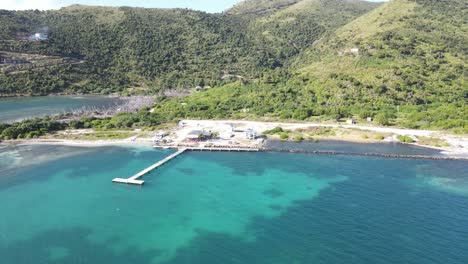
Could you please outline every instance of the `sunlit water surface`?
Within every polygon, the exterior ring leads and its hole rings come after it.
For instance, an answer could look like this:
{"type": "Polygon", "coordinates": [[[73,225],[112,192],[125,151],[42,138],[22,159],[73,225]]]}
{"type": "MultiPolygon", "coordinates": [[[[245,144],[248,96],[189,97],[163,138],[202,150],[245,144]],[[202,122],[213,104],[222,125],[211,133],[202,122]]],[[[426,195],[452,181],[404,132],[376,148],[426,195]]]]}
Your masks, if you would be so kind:
{"type": "Polygon", "coordinates": [[[45,263],[161,263],[165,264],[196,263],[347,263],[412,263],[468,263],[468,163],[463,161],[414,160],[276,153],[210,153],[188,152],[146,176],[144,187],[111,184],[114,177],[127,177],[173,152],[168,150],[118,147],[88,148],[50,146],[0,146],[0,263],[34,264],[45,263]]]}

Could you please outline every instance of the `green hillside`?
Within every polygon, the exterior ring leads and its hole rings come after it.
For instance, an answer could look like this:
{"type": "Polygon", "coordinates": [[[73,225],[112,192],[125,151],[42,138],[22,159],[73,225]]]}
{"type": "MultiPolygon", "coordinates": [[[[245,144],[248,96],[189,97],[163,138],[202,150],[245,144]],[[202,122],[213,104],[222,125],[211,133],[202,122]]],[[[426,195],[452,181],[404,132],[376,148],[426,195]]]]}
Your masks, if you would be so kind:
{"type": "Polygon", "coordinates": [[[232,8],[226,11],[228,14],[239,15],[245,15],[254,14],[259,15],[273,13],[277,11],[281,10],[295,4],[296,3],[302,0],[243,0],[232,8]]]}
{"type": "MultiPolygon", "coordinates": [[[[32,65],[22,65],[7,69],[0,67],[0,95],[92,92],[103,93],[130,91],[134,92],[157,93],[165,89],[184,89],[196,87],[213,87],[239,80],[249,81],[275,68],[282,67],[303,48],[308,47],[316,40],[356,17],[371,9],[375,5],[367,5],[363,8],[357,1],[349,4],[344,0],[332,0],[343,5],[325,5],[319,4],[310,7],[310,12],[290,17],[297,21],[276,24],[274,14],[270,17],[214,14],[182,9],[158,9],[97,7],[76,5],[56,11],[41,12],[37,11],[0,11],[2,41],[0,41],[0,51],[60,56],[75,63],[42,66],[32,65]],[[27,40],[36,32],[46,30],[48,40],[36,41],[27,40]]],[[[282,17],[288,16],[286,11],[282,17]]]]}
{"type": "Polygon", "coordinates": [[[11,38],[1,43],[0,50],[64,56],[82,60],[83,64],[75,65],[40,68],[30,71],[0,75],[1,93],[23,93],[42,94],[62,92],[117,92],[132,87],[150,92],[156,92],[164,88],[206,86],[213,86],[220,83],[220,77],[225,73],[251,76],[259,69],[271,67],[269,51],[252,45],[245,32],[246,25],[239,19],[187,10],[175,9],[103,8],[80,6],[74,6],[57,11],[39,12],[13,12],[5,11],[2,16],[3,20],[12,21],[7,29],[16,29],[18,24],[23,25],[23,17],[27,18],[25,25],[16,32],[8,34],[11,38]],[[22,36],[30,34],[43,27],[49,27],[48,40],[40,41],[26,41],[22,36]],[[36,21],[32,27],[28,21],[36,21]]]}
{"type": "Polygon", "coordinates": [[[246,0],[221,15],[178,9],[105,8],[74,6],[56,11],[0,12],[1,27],[0,55],[22,53],[21,58],[39,54],[59,62],[55,64],[50,62],[39,68],[34,64],[0,68],[0,95],[21,93],[42,94],[65,92],[128,92],[157,93],[167,88],[186,89],[197,86],[214,87],[185,98],[162,98],[155,107],[154,114],[145,113],[127,118],[145,126],[187,117],[202,118],[241,118],[310,120],[356,118],[363,121],[370,117],[381,125],[396,125],[413,128],[455,129],[468,132],[468,116],[467,107],[468,91],[466,63],[467,59],[468,28],[466,19],[468,3],[464,0],[395,0],[382,4],[353,0],[328,0],[276,1],[246,0]],[[24,39],[43,27],[48,30],[48,40],[28,41],[24,39]],[[256,12],[266,7],[268,12],[256,12]]]}
{"type": "Polygon", "coordinates": [[[345,0],[303,0],[279,11],[269,15],[256,19],[251,25],[250,30],[256,34],[263,45],[271,47],[280,52],[279,56],[281,57],[283,61],[293,57],[305,49],[309,47],[327,33],[329,33],[350,22],[356,18],[372,10],[381,4],[363,1],[345,0]]]}
{"type": "Polygon", "coordinates": [[[402,123],[408,127],[423,127],[436,123],[441,127],[464,126],[468,118],[466,110],[466,102],[468,94],[466,75],[468,28],[466,21],[466,12],[467,2],[460,0],[445,0],[441,1],[421,0],[415,1],[395,0],[355,20],[321,41],[305,52],[299,59],[301,77],[308,80],[307,88],[314,91],[318,98],[333,98],[335,106],[354,108],[353,113],[375,113],[391,106],[384,114],[386,118],[400,118],[412,121],[402,123]],[[357,55],[353,53],[352,49],[358,49],[357,55]]]}
{"type": "Polygon", "coordinates": [[[297,56],[295,64],[297,70],[288,71],[283,69],[272,72],[245,86],[228,86],[196,95],[186,99],[170,100],[158,106],[162,113],[171,113],[175,119],[190,116],[200,118],[218,118],[228,115],[233,117],[297,119],[302,120],[311,120],[327,118],[363,118],[372,117],[379,123],[385,125],[391,124],[414,128],[436,128],[443,129],[460,128],[468,132],[468,115],[466,103],[468,98],[467,73],[466,68],[468,35],[465,16],[466,2],[461,0],[429,1],[394,0],[342,27],[334,33],[320,40],[297,56]],[[187,104],[180,106],[181,101],[187,104]]]}

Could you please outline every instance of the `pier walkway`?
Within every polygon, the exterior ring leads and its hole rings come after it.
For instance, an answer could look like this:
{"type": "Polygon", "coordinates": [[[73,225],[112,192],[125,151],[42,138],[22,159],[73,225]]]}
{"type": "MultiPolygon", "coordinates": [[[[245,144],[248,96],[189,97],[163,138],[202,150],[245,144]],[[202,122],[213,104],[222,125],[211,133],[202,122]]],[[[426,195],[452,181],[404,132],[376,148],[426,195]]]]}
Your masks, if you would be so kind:
{"type": "Polygon", "coordinates": [[[239,148],[231,147],[185,147],[180,149],[176,152],[160,161],[129,178],[116,178],[111,181],[117,183],[129,184],[136,185],[143,185],[144,181],[139,179],[148,173],[161,166],[173,159],[179,155],[187,151],[207,151],[238,152],[258,152],[262,149],[254,148],[247,148],[237,147],[239,148]]]}
{"type": "Polygon", "coordinates": [[[133,176],[127,179],[119,178],[114,178],[112,182],[116,183],[120,183],[138,185],[143,185],[144,181],[138,179],[140,178],[148,173],[161,166],[183,153],[188,149],[186,148],[182,148],[176,152],[160,161],[147,168],[133,176]]]}
{"type": "Polygon", "coordinates": [[[211,151],[234,152],[259,152],[260,150],[261,149],[255,148],[238,148],[228,147],[230,148],[224,147],[188,147],[185,149],[192,151],[211,151]]]}

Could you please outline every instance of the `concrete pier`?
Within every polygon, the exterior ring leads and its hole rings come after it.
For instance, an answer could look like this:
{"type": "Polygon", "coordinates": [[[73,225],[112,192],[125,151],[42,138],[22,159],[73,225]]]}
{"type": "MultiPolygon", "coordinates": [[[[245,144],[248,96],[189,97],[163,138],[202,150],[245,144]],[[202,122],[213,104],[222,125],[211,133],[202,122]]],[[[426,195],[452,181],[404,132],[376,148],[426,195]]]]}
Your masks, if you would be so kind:
{"type": "Polygon", "coordinates": [[[157,168],[161,166],[183,153],[188,149],[184,148],[179,150],[173,154],[156,163],[140,172],[131,177],[126,179],[122,178],[116,178],[111,182],[118,183],[128,184],[139,185],[143,185],[144,181],[138,179],[157,168]]]}
{"type": "Polygon", "coordinates": [[[190,151],[211,151],[234,152],[259,152],[260,150],[261,149],[253,148],[246,148],[220,147],[187,147],[186,149],[190,151]]]}
{"type": "Polygon", "coordinates": [[[120,178],[116,178],[112,180],[112,182],[117,183],[127,184],[138,185],[143,185],[144,183],[144,181],[140,180],[133,180],[120,178]]]}

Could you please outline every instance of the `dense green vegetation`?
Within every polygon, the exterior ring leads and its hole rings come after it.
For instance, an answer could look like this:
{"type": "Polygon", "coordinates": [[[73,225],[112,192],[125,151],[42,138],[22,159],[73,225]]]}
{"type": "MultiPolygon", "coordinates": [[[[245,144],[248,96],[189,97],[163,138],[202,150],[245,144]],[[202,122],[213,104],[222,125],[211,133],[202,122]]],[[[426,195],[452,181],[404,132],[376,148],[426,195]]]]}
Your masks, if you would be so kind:
{"type": "Polygon", "coordinates": [[[363,5],[342,0],[334,0],[343,4],[335,7],[318,4],[322,1],[314,0],[317,4],[317,10],[308,16],[303,14],[293,23],[287,23],[278,27],[273,18],[267,21],[257,22],[262,16],[258,15],[249,16],[226,14],[214,14],[182,9],[156,9],[73,6],[56,11],[0,11],[0,50],[63,56],[82,62],[36,68],[29,70],[18,71],[0,75],[0,94],[44,94],[64,92],[71,93],[83,92],[87,93],[136,92],[156,93],[169,88],[185,89],[198,86],[205,87],[212,87],[240,80],[246,82],[269,70],[284,66],[286,61],[329,31],[333,30],[372,9],[375,5],[363,5]],[[48,40],[40,41],[27,41],[28,37],[43,30],[48,29],[48,40]],[[335,17],[319,16],[320,10],[335,13],[335,17]],[[273,41],[265,36],[268,32],[277,37],[281,36],[281,41],[273,41]],[[322,19],[328,22],[321,26],[317,21],[322,19]]]}
{"type": "Polygon", "coordinates": [[[309,89],[317,96],[319,104],[348,110],[351,114],[362,117],[371,116],[384,125],[396,123],[409,128],[423,128],[432,127],[446,129],[458,127],[467,130],[468,114],[466,105],[468,94],[466,63],[467,59],[468,28],[466,21],[466,14],[461,10],[466,9],[466,1],[458,0],[444,0],[440,1],[426,0],[411,1],[405,0],[396,0],[384,5],[350,23],[319,42],[312,48],[305,51],[297,61],[301,78],[308,81],[304,89],[309,89]],[[348,51],[353,48],[359,49],[358,55],[348,51]]]}
{"type": "Polygon", "coordinates": [[[466,66],[466,47],[468,32],[462,10],[465,3],[460,0],[432,1],[413,1],[399,0],[390,2],[363,16],[340,29],[335,33],[322,39],[311,48],[307,49],[299,55],[295,64],[298,70],[293,71],[282,68],[265,73],[256,80],[246,85],[232,84],[181,99],[169,100],[157,106],[160,112],[166,113],[174,118],[221,118],[226,116],[236,118],[254,118],[258,117],[301,120],[334,119],[355,117],[364,120],[371,116],[380,125],[397,125],[410,128],[454,129],[460,132],[468,132],[468,115],[467,108],[468,88],[466,66]],[[359,49],[358,54],[350,53],[351,48],[359,49]]]}
{"type": "MultiPolygon", "coordinates": [[[[257,45],[266,46],[277,52],[277,58],[283,68],[288,68],[290,59],[293,58],[306,48],[311,47],[313,43],[319,39],[332,29],[335,29],[348,23],[358,16],[364,14],[377,7],[378,3],[359,1],[330,0],[324,1],[311,0],[295,1],[287,0],[285,3],[299,2],[293,5],[283,4],[288,7],[277,12],[258,18],[250,24],[249,30],[257,36],[257,45]]],[[[243,5],[250,3],[262,4],[263,1],[244,1],[243,5]]],[[[276,1],[266,1],[273,5],[276,1]]],[[[276,4],[282,4],[281,0],[276,4]]]]}
{"type": "Polygon", "coordinates": [[[285,131],[283,129],[282,127],[277,127],[273,128],[274,129],[264,131],[262,134],[267,135],[272,135],[277,134],[285,131]]]}
{"type": "Polygon", "coordinates": [[[233,8],[232,8],[227,11],[227,13],[237,15],[256,15],[269,14],[281,10],[301,1],[302,0],[245,0],[235,5],[233,8]]]}
{"type": "MultiPolygon", "coordinates": [[[[187,10],[176,9],[172,10],[121,8],[105,8],[75,6],[57,11],[51,11],[43,13],[30,12],[6,12],[5,16],[42,16],[41,26],[50,26],[49,40],[37,42],[17,40],[5,43],[1,49],[20,52],[33,52],[64,56],[82,60],[84,63],[71,65],[67,67],[46,67],[24,72],[7,74],[0,77],[0,92],[5,93],[23,93],[42,94],[62,91],[73,92],[97,92],[101,93],[120,92],[129,87],[157,92],[163,88],[206,86],[213,86],[220,83],[223,72],[245,75],[249,75],[258,67],[267,67],[266,62],[261,65],[264,56],[269,56],[267,52],[256,52],[243,31],[242,21],[225,16],[209,14],[187,10]],[[247,56],[248,52],[257,54],[257,56],[247,56]]],[[[27,31],[33,33],[34,29],[27,31]]]]}
{"type": "Polygon", "coordinates": [[[3,139],[7,140],[12,139],[26,139],[35,138],[51,132],[61,130],[67,128],[67,124],[54,121],[47,117],[43,118],[38,118],[31,120],[27,120],[22,122],[18,122],[13,124],[0,124],[0,140],[3,139]]]}
{"type": "Polygon", "coordinates": [[[374,4],[352,0],[335,0],[269,1],[251,0],[241,3],[225,14],[214,14],[178,9],[170,10],[123,8],[101,8],[76,6],[56,11],[41,12],[35,11],[10,12],[5,10],[0,13],[0,35],[13,41],[0,42],[0,49],[21,52],[31,52],[69,57],[84,62],[63,66],[50,66],[33,70],[0,75],[0,94],[30,93],[41,94],[60,92],[159,92],[168,88],[184,89],[197,86],[217,87],[183,98],[161,98],[154,107],[153,113],[144,110],[135,115],[125,114],[102,120],[84,120],[69,125],[78,128],[116,129],[153,126],[166,122],[189,118],[230,118],[316,120],[352,118],[362,121],[370,117],[379,125],[397,125],[410,128],[454,129],[459,132],[468,132],[468,113],[467,109],[468,89],[466,68],[468,35],[465,0],[394,0],[378,7],[374,4]],[[50,40],[37,42],[19,41],[19,37],[35,31],[38,26],[50,26],[50,40]]]}
{"type": "Polygon", "coordinates": [[[11,139],[26,139],[35,138],[61,130],[70,129],[94,129],[99,131],[106,130],[129,130],[135,128],[142,128],[153,127],[169,120],[153,115],[149,115],[147,111],[143,111],[138,114],[131,114],[127,113],[117,115],[111,118],[105,118],[101,119],[93,117],[80,118],[80,120],[68,122],[63,122],[59,120],[63,118],[63,116],[59,116],[52,118],[48,117],[40,118],[18,122],[11,124],[0,124],[0,139],[8,140],[11,139]]]}
{"type": "Polygon", "coordinates": [[[414,143],[415,141],[415,140],[408,136],[402,135],[398,135],[397,138],[400,142],[405,143],[414,143]]]}

